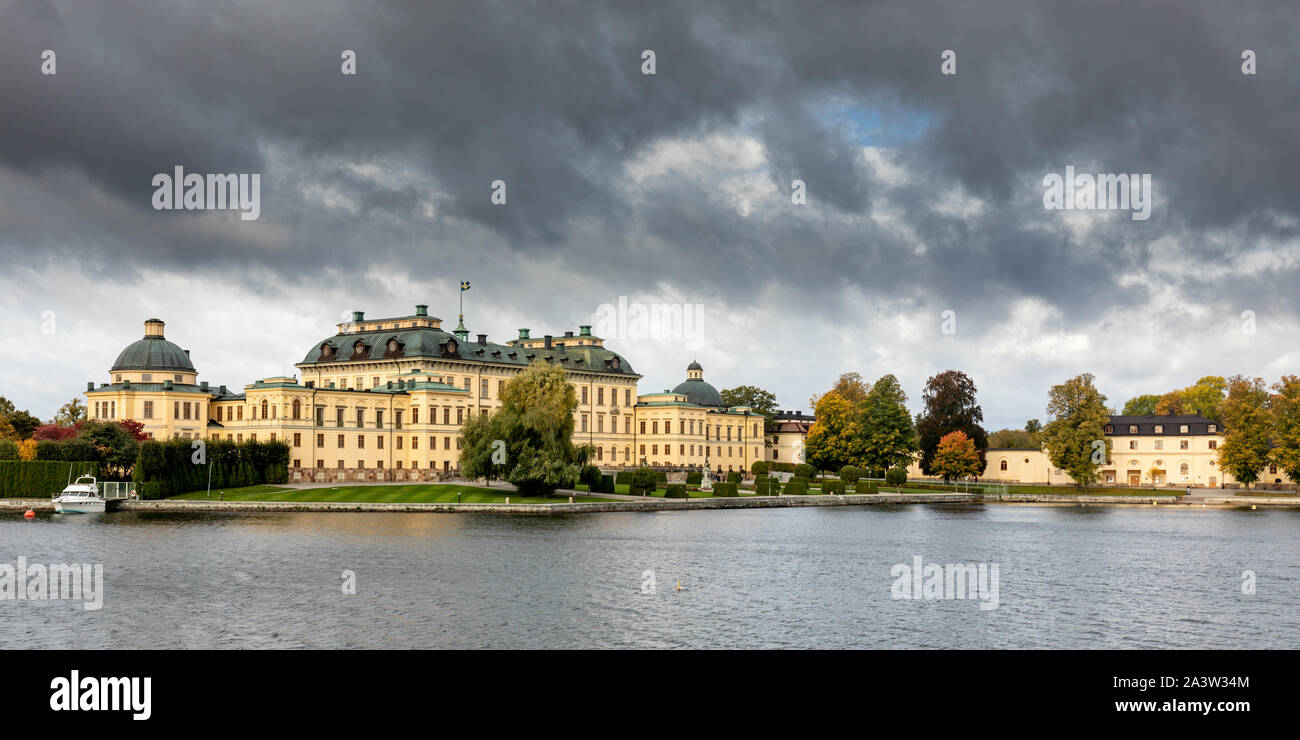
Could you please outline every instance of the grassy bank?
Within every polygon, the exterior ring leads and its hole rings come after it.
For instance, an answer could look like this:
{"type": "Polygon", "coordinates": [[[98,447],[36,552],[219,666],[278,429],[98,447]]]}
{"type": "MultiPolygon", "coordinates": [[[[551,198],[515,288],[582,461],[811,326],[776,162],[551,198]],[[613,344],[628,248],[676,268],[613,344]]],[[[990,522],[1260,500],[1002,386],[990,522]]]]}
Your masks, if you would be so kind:
{"type": "MultiPolygon", "coordinates": [[[[412,484],[400,485],[348,486],[293,489],[270,485],[263,485],[224,490],[223,500],[234,501],[342,502],[384,503],[504,503],[508,496],[511,503],[555,503],[568,501],[568,496],[538,497],[523,497],[507,491],[476,486],[448,484],[412,484]]],[[[171,500],[218,500],[218,491],[214,491],[209,498],[204,491],[173,496],[171,500]]],[[[594,502],[608,499],[584,496],[575,498],[575,502],[594,502]]]]}

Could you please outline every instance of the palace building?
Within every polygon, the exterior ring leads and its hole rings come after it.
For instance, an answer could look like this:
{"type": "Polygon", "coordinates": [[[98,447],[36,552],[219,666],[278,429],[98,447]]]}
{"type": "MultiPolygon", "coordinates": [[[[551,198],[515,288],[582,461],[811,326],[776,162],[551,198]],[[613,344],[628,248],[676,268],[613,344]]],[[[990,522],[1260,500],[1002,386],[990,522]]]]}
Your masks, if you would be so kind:
{"type": "Polygon", "coordinates": [[[351,321],[338,324],[336,333],[314,344],[296,366],[300,376],[264,378],[235,390],[201,381],[187,351],[165,338],[162,319],[145,321],[145,336],[124,348],[110,369],[110,382],[86,385],[87,405],[91,419],[136,419],[153,439],[279,440],[291,445],[290,480],[430,480],[453,474],[458,468],[461,426],[471,414],[486,415],[499,406],[504,383],[535,362],[562,366],[576,392],[574,443],[593,446],[596,466],[608,467],[660,466],[697,469],[748,470],[753,461],[765,459],[762,415],[744,407],[726,407],[717,389],[703,380],[703,367],[692,361],[685,380],[671,391],[641,395],[638,391],[639,374],[585,324],[560,336],[532,337],[527,327],[506,343],[493,343],[482,333],[472,340],[462,321],[450,333],[420,304],[412,315],[374,320],[354,311],[351,321]]]}

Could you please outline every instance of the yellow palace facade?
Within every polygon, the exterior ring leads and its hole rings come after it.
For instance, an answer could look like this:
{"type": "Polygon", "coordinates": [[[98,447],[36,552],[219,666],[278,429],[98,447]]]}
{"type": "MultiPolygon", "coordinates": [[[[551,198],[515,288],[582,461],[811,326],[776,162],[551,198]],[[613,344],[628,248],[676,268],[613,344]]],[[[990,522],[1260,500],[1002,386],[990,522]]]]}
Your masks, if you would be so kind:
{"type": "Polygon", "coordinates": [[[503,385],[534,362],[562,366],[577,394],[574,443],[592,445],[599,467],[655,466],[743,470],[764,457],[763,416],[745,407],[725,407],[717,390],[703,379],[701,366],[692,362],[686,380],[671,390],[643,395],[638,392],[639,374],[585,325],[559,336],[532,337],[525,327],[514,340],[494,344],[482,333],[472,339],[462,323],[450,332],[420,304],[412,315],[372,320],[355,311],[350,322],[339,323],[335,334],[314,344],[296,365],[300,376],[261,378],[237,391],[200,380],[188,352],[164,337],[164,321],[146,320],[144,337],[124,348],[111,368],[109,383],[87,383],[87,407],[91,419],[136,419],[153,439],[280,440],[290,445],[290,480],[323,482],[365,480],[432,480],[456,474],[461,445],[460,428],[470,415],[486,415],[499,406],[503,385]]]}

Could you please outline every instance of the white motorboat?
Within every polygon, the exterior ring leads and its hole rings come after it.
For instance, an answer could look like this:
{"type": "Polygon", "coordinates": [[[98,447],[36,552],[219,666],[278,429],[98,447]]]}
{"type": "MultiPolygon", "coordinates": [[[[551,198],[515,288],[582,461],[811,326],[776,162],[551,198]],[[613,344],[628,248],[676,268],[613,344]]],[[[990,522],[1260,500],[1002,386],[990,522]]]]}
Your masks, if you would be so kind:
{"type": "Polygon", "coordinates": [[[67,486],[58,497],[51,499],[57,513],[102,513],[106,511],[106,500],[99,494],[96,479],[92,476],[81,476],[73,483],[67,486]]]}

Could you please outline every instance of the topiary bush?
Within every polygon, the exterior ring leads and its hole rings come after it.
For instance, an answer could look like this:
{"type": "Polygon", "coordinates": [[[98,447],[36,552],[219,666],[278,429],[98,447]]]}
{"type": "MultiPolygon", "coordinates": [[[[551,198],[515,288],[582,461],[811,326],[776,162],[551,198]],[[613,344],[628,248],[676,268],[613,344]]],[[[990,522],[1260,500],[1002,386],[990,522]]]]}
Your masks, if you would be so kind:
{"type": "Polygon", "coordinates": [[[899,467],[895,467],[888,470],[885,477],[886,482],[892,486],[900,486],[906,483],[907,479],[907,474],[906,469],[899,467]]]}
{"type": "Polygon", "coordinates": [[[769,467],[769,463],[762,461],[755,461],[751,467],[751,472],[756,475],[765,474],[768,472],[769,467]]]}
{"type": "Polygon", "coordinates": [[[853,465],[845,465],[840,469],[839,474],[840,479],[847,485],[854,485],[862,475],[860,469],[853,465]]]}
{"type": "Polygon", "coordinates": [[[738,471],[729,471],[727,474],[727,483],[740,483],[743,478],[742,474],[738,471]]]}
{"type": "Polygon", "coordinates": [[[615,483],[618,484],[630,485],[632,483],[633,471],[621,470],[616,473],[615,479],[615,483]]]}
{"type": "Polygon", "coordinates": [[[807,480],[813,478],[816,471],[811,465],[805,464],[800,464],[793,467],[794,477],[806,479],[807,480]]]}
{"type": "Polygon", "coordinates": [[[630,493],[633,495],[647,495],[657,487],[657,477],[655,471],[647,467],[643,467],[636,470],[632,475],[630,486],[630,493]]]}
{"type": "Polygon", "coordinates": [[[789,495],[806,495],[808,491],[807,488],[807,482],[796,478],[787,483],[784,489],[784,494],[789,495]]]}
{"type": "Polygon", "coordinates": [[[769,478],[767,482],[765,495],[778,496],[781,494],[781,481],[777,478],[769,478]]]}
{"type": "Polygon", "coordinates": [[[701,472],[696,471],[694,472],[688,472],[686,478],[686,485],[699,485],[702,481],[702,476],[701,472]]]}
{"type": "Polygon", "coordinates": [[[655,471],[655,477],[656,483],[661,484],[667,484],[667,473],[663,471],[655,471]]]}
{"type": "Polygon", "coordinates": [[[684,484],[669,484],[666,489],[665,498],[688,498],[688,493],[684,484]]]}
{"type": "Polygon", "coordinates": [[[827,480],[822,483],[821,489],[823,494],[834,495],[843,495],[845,492],[845,484],[843,481],[827,480]]]}
{"type": "Polygon", "coordinates": [[[614,493],[616,489],[615,486],[615,478],[611,475],[601,475],[600,480],[596,485],[592,492],[599,493],[614,493]]]}
{"type": "Polygon", "coordinates": [[[878,487],[876,481],[871,481],[859,480],[856,484],[856,492],[860,494],[878,494],[878,487]]]}
{"type": "Polygon", "coordinates": [[[736,483],[728,482],[726,483],[719,483],[714,486],[712,494],[716,497],[739,497],[738,487],[736,483]]]}
{"type": "Polygon", "coordinates": [[[587,484],[589,491],[595,491],[600,482],[602,475],[598,467],[589,465],[582,468],[579,478],[580,482],[587,484]]]}

